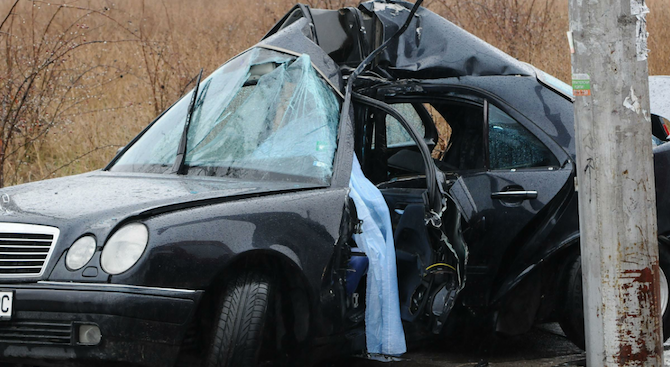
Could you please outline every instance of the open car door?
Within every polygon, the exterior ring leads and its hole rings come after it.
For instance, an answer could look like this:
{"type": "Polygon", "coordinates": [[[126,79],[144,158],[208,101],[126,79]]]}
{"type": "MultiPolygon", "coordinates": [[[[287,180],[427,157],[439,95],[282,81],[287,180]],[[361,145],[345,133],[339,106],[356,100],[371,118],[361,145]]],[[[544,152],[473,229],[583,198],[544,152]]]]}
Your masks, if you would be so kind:
{"type": "Polygon", "coordinates": [[[467,248],[460,235],[460,214],[456,206],[447,196],[444,188],[445,180],[442,173],[436,167],[430,155],[431,139],[426,139],[424,130],[420,126],[410,123],[405,116],[409,110],[403,106],[395,106],[408,111],[402,112],[374,98],[356,94],[354,99],[357,103],[356,152],[366,177],[379,188],[390,210],[394,234],[401,312],[402,320],[409,322],[425,322],[432,332],[439,333],[455,303],[456,298],[465,285],[465,267],[467,259],[467,248]],[[389,151],[395,152],[408,151],[418,162],[412,171],[404,171],[392,168],[395,163],[384,159],[383,154],[389,151]]]}
{"type": "MultiPolygon", "coordinates": [[[[447,182],[450,196],[455,200],[466,222],[463,235],[470,250],[467,273],[471,286],[465,289],[464,304],[475,306],[487,306],[498,299],[504,290],[513,287],[514,271],[521,272],[527,265],[528,254],[539,247],[548,234],[548,224],[558,212],[556,206],[565,205],[573,183],[574,169],[567,153],[531,121],[491,94],[462,86],[412,81],[402,81],[375,88],[373,93],[403,114],[408,123],[421,133],[424,141],[432,150],[432,163],[449,178],[447,182]],[[515,264],[516,268],[512,270],[509,264],[515,264]]],[[[421,171],[425,167],[416,145],[394,129],[393,124],[387,124],[384,137],[386,142],[385,151],[375,146],[367,151],[378,168],[378,162],[386,162],[387,166],[377,170],[377,175],[384,171],[397,177],[421,171]]],[[[367,134],[381,135],[380,125],[367,134]]]]}

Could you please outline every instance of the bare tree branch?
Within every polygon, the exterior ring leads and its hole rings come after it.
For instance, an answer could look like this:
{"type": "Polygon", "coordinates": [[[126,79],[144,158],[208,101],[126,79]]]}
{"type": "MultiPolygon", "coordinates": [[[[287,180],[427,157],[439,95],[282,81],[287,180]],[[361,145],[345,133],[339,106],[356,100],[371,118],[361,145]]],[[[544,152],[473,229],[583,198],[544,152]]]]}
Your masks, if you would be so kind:
{"type": "Polygon", "coordinates": [[[8,13],[0,24],[0,28],[1,30],[5,23],[8,19],[9,19],[12,14],[13,16],[13,12],[15,8],[19,2],[19,0],[15,0],[14,4],[13,4],[8,13]]]}

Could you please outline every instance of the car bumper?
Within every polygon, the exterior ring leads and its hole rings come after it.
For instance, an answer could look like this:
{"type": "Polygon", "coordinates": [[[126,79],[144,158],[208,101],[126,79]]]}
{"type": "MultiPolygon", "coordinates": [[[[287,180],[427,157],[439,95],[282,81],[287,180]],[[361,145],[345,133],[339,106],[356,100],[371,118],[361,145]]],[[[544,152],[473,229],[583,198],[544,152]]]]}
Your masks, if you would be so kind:
{"type": "Polygon", "coordinates": [[[104,284],[41,282],[28,285],[0,284],[0,291],[14,291],[12,320],[0,320],[0,357],[5,361],[20,360],[24,364],[28,360],[67,360],[89,366],[93,362],[119,362],[150,366],[168,366],[173,365],[179,353],[180,347],[203,291],[104,284]],[[99,326],[102,336],[99,344],[91,346],[81,345],[79,341],[79,327],[86,324],[99,326]]]}

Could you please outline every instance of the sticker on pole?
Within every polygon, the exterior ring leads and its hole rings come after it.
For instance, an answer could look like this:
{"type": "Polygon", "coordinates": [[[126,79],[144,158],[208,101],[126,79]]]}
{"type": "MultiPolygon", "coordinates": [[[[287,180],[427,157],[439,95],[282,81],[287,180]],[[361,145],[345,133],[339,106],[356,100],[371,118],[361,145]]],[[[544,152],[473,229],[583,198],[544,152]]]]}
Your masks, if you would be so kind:
{"type": "Polygon", "coordinates": [[[572,80],[573,94],[575,97],[580,96],[591,96],[591,91],[590,76],[587,74],[574,74],[572,80]]]}

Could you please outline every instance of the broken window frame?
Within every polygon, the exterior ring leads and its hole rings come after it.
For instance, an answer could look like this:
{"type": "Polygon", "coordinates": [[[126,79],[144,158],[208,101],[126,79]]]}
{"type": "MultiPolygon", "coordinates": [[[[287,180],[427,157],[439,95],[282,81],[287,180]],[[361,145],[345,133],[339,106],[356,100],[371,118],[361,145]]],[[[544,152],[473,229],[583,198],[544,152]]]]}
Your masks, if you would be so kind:
{"type": "MultiPolygon", "coordinates": [[[[389,90],[385,102],[392,105],[396,103],[407,102],[437,104],[441,102],[455,101],[475,103],[481,103],[483,110],[483,135],[484,168],[467,169],[453,171],[448,169],[444,172],[479,172],[496,171],[499,169],[492,169],[490,163],[488,133],[488,105],[493,104],[517,122],[533,136],[539,140],[557,160],[558,166],[544,166],[512,169],[516,170],[553,170],[561,167],[570,160],[569,155],[554,139],[549,136],[531,120],[500,100],[494,95],[475,87],[452,84],[452,79],[440,79],[436,80],[421,80],[417,81],[399,80],[390,85],[384,85],[379,91],[389,90]],[[418,92],[409,92],[405,94],[400,94],[395,87],[396,83],[403,86],[408,84],[417,85],[418,92]]],[[[501,169],[505,172],[510,170],[501,169]]]]}

